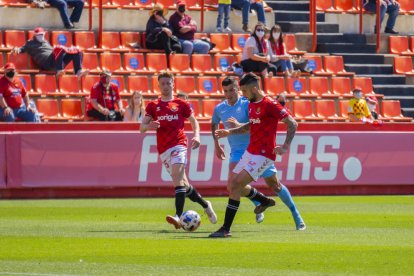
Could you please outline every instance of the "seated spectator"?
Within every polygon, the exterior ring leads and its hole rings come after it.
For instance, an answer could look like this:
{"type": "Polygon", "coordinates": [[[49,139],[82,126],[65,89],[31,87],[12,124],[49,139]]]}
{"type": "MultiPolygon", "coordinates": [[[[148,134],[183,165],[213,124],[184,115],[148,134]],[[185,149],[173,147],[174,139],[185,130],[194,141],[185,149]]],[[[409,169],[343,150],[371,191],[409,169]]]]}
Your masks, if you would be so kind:
{"type": "Polygon", "coordinates": [[[83,10],[84,4],[84,0],[32,0],[28,0],[28,3],[34,3],[37,7],[41,8],[45,8],[45,3],[49,4],[49,5],[58,9],[62,20],[66,29],[75,29],[74,23],[78,23],[80,19],[83,10]],[[70,18],[68,12],[68,5],[74,8],[70,18]]]}
{"type": "Polygon", "coordinates": [[[34,35],[32,39],[27,41],[21,48],[15,47],[11,52],[17,54],[24,53],[28,53],[34,61],[42,70],[55,71],[58,76],[64,74],[64,69],[72,60],[74,67],[74,73],[80,78],[87,74],[90,71],[82,70],[82,54],[77,47],[66,48],[68,47],[56,46],[54,49],[46,39],[45,41],[45,30],[39,27],[34,30],[34,35]]]}
{"type": "Polygon", "coordinates": [[[145,115],[145,103],[143,97],[141,93],[137,91],[134,91],[131,98],[129,100],[128,105],[125,111],[124,116],[124,121],[128,121],[132,122],[135,121],[141,123],[142,119],[145,115]]]}
{"type": "Polygon", "coordinates": [[[231,6],[236,9],[238,10],[242,10],[242,24],[243,24],[242,28],[245,32],[249,32],[250,33],[251,31],[248,26],[249,22],[249,14],[252,10],[256,11],[258,19],[258,22],[262,23],[265,25],[266,24],[265,13],[263,4],[263,0],[232,0],[231,2],[231,6]]]}
{"type": "Polygon", "coordinates": [[[229,27],[229,19],[231,7],[231,0],[219,0],[218,3],[219,3],[218,8],[218,16],[217,20],[216,31],[220,33],[224,30],[224,32],[229,33],[233,32],[232,31],[229,27]],[[224,28],[223,30],[221,23],[224,16],[224,28]]]}
{"type": "Polygon", "coordinates": [[[193,53],[206,54],[210,51],[210,44],[207,42],[198,39],[194,39],[194,35],[197,30],[197,23],[190,16],[186,14],[186,2],[183,0],[178,0],[176,4],[177,8],[176,13],[172,14],[169,20],[170,25],[173,31],[173,34],[178,37],[181,44],[183,53],[190,55],[193,53]]]}
{"type": "Polygon", "coordinates": [[[373,96],[369,96],[371,97],[366,97],[366,100],[367,104],[372,116],[375,120],[378,120],[377,105],[377,99],[373,96]]]}
{"type": "Polygon", "coordinates": [[[283,40],[283,34],[280,25],[276,25],[271,28],[270,33],[270,37],[269,42],[270,46],[269,49],[268,54],[270,58],[270,62],[276,67],[277,71],[285,73],[288,76],[295,76],[300,73],[294,70],[292,61],[291,56],[286,53],[286,47],[283,40]]]}
{"type": "Polygon", "coordinates": [[[188,101],[189,98],[187,94],[183,92],[178,92],[176,97],[185,101],[188,101]]]}
{"type": "Polygon", "coordinates": [[[173,34],[168,21],[164,18],[168,14],[168,10],[164,8],[163,4],[156,3],[150,13],[150,17],[147,23],[146,30],[146,47],[149,49],[155,49],[164,50],[168,56],[171,53],[181,53],[182,49],[181,45],[177,37],[173,35],[173,34]]]}
{"type": "Polygon", "coordinates": [[[276,73],[276,68],[273,64],[269,64],[270,58],[268,54],[269,46],[268,40],[267,42],[264,37],[265,33],[265,26],[260,23],[255,26],[254,32],[251,35],[246,41],[243,50],[242,55],[242,59],[241,63],[244,72],[261,72],[262,76],[266,76],[269,70],[269,77],[276,73]]]}
{"type": "MultiPolygon", "coordinates": [[[[389,15],[387,23],[385,30],[385,33],[396,34],[398,34],[398,32],[394,30],[394,28],[396,21],[397,17],[399,14],[400,7],[399,3],[395,0],[380,0],[380,24],[382,24],[384,18],[386,13],[390,14],[389,15]]],[[[376,5],[377,0],[364,0],[363,5],[365,10],[371,12],[376,13],[376,5]]],[[[376,33],[376,26],[374,29],[374,33],[376,33]]]]}
{"type": "Polygon", "coordinates": [[[355,88],[353,91],[353,97],[349,102],[348,110],[349,118],[351,122],[368,122],[372,121],[372,116],[367,104],[368,103],[364,100],[361,88],[355,88]]]}
{"type": "Polygon", "coordinates": [[[105,70],[100,73],[100,80],[92,87],[90,95],[90,102],[88,108],[87,115],[101,121],[122,121],[125,112],[122,101],[119,94],[118,87],[115,83],[111,82],[111,78],[112,72],[105,70]],[[116,106],[118,106],[118,110],[116,110],[116,106]]]}
{"type": "Polygon", "coordinates": [[[30,104],[29,96],[27,92],[20,79],[16,75],[16,69],[14,63],[7,63],[4,68],[4,76],[0,78],[0,120],[7,122],[13,122],[17,119],[27,122],[35,122],[39,121],[36,115],[36,111],[34,107],[30,104]]]}

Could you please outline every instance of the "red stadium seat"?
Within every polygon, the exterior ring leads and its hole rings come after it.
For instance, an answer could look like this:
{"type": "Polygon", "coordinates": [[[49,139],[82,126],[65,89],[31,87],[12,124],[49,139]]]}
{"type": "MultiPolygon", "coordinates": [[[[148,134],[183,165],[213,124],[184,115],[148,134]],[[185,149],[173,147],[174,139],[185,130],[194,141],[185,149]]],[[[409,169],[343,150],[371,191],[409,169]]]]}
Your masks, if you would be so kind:
{"type": "Polygon", "coordinates": [[[146,57],[147,61],[147,67],[149,71],[154,72],[159,72],[167,70],[167,61],[166,56],[165,54],[151,53],[149,55],[148,53],[146,57]]]}
{"type": "Polygon", "coordinates": [[[222,94],[219,94],[218,87],[217,78],[215,77],[200,76],[202,77],[198,77],[198,91],[199,93],[206,94],[210,96],[222,96],[222,94]]]}
{"type": "MultiPolygon", "coordinates": [[[[201,10],[201,8],[199,4],[199,1],[197,0],[186,0],[186,4],[189,10],[201,10]]],[[[201,1],[200,2],[201,4],[201,1]]]]}
{"type": "Polygon", "coordinates": [[[232,48],[236,51],[240,53],[242,52],[245,45],[246,40],[250,37],[250,34],[232,34],[232,48]]]}
{"type": "Polygon", "coordinates": [[[347,100],[343,101],[340,101],[339,103],[340,117],[344,117],[343,118],[349,119],[349,115],[348,111],[349,101],[347,100]]]}
{"type": "Polygon", "coordinates": [[[92,88],[95,84],[96,83],[100,81],[100,77],[97,75],[87,75],[86,77],[82,79],[82,92],[88,94],[90,94],[92,88]]]}
{"type": "Polygon", "coordinates": [[[141,53],[125,53],[124,56],[124,61],[125,69],[130,72],[135,73],[141,74],[142,73],[148,73],[148,71],[146,67],[145,68],[144,55],[141,53]]]}
{"type": "Polygon", "coordinates": [[[152,9],[153,3],[153,1],[151,0],[132,0],[137,8],[144,9],[152,9]]]}
{"type": "Polygon", "coordinates": [[[329,73],[324,70],[322,64],[322,56],[316,55],[306,55],[305,57],[308,61],[308,68],[310,68],[315,75],[320,76],[332,76],[332,73],[329,73]]]}
{"type": "Polygon", "coordinates": [[[400,101],[396,100],[385,100],[383,101],[382,102],[382,116],[385,117],[380,119],[384,119],[391,120],[398,122],[408,122],[412,121],[412,118],[402,116],[401,110],[400,101]]]}
{"type": "Polygon", "coordinates": [[[56,76],[54,75],[38,74],[34,76],[34,78],[35,90],[40,94],[50,96],[57,96],[61,95],[61,94],[57,88],[56,80],[56,76]]]}
{"type": "Polygon", "coordinates": [[[193,76],[178,76],[176,77],[175,78],[175,90],[178,94],[178,92],[183,92],[189,95],[192,95],[197,94],[196,88],[195,85],[195,80],[193,76]]]}
{"type": "Polygon", "coordinates": [[[98,57],[96,53],[83,53],[83,59],[82,63],[83,69],[87,69],[90,70],[90,73],[99,73],[101,70],[98,63],[98,57]]]}
{"type": "Polygon", "coordinates": [[[284,40],[283,40],[286,46],[286,51],[288,54],[295,55],[302,55],[306,54],[306,51],[301,51],[297,49],[296,42],[296,38],[294,34],[285,34],[284,36],[284,40]]]}
{"type": "Polygon", "coordinates": [[[220,103],[223,101],[221,100],[212,100],[204,99],[206,100],[202,100],[203,113],[204,117],[208,119],[211,118],[214,112],[215,107],[220,103]]]}
{"type": "Polygon", "coordinates": [[[316,9],[319,11],[332,11],[333,9],[332,4],[332,0],[316,0],[316,9]]]}
{"type": "Polygon", "coordinates": [[[112,52],[128,52],[129,50],[124,48],[121,44],[120,40],[120,36],[118,32],[103,32],[102,35],[102,48],[106,50],[108,50],[112,52]]]}
{"type": "Polygon", "coordinates": [[[310,94],[328,98],[338,98],[339,96],[340,95],[331,92],[329,88],[329,82],[327,77],[313,77],[309,78],[309,84],[310,94]]]}
{"type": "Polygon", "coordinates": [[[347,97],[352,97],[351,90],[352,90],[351,85],[351,79],[347,77],[333,77],[332,80],[332,92],[335,94],[342,95],[340,96],[347,97]]]}
{"type": "Polygon", "coordinates": [[[15,47],[21,47],[26,43],[26,39],[25,32],[23,31],[10,30],[6,30],[5,32],[4,30],[4,41],[5,51],[8,51],[15,47]]]}
{"type": "Polygon", "coordinates": [[[130,44],[132,43],[136,43],[139,45],[141,45],[141,38],[140,33],[136,32],[120,32],[120,36],[122,48],[123,47],[130,50],[129,51],[137,52],[138,50],[131,47],[130,44]]]}
{"type": "Polygon", "coordinates": [[[64,119],[60,116],[58,108],[58,100],[56,99],[38,99],[36,102],[36,106],[39,113],[43,114],[42,119],[47,121],[52,120],[60,120],[64,119]]]}
{"type": "Polygon", "coordinates": [[[411,36],[410,39],[410,51],[413,52],[414,52],[414,36],[411,36]]]}
{"type": "Polygon", "coordinates": [[[165,7],[169,9],[176,9],[175,5],[175,1],[173,0],[157,0],[157,3],[159,3],[163,5],[165,7]]]}
{"type": "Polygon", "coordinates": [[[22,0],[2,0],[2,2],[5,6],[16,7],[30,7],[28,6],[31,5],[26,2],[22,0]]]}
{"type": "Polygon", "coordinates": [[[223,73],[231,73],[229,70],[232,65],[235,61],[235,59],[233,55],[227,54],[216,54],[214,57],[215,69],[220,72],[223,73]]]}
{"type": "Polygon", "coordinates": [[[73,45],[72,33],[68,31],[52,31],[51,36],[51,45],[54,46],[55,46],[59,45],[69,47],[73,45]]]}
{"type": "Polygon", "coordinates": [[[31,76],[27,74],[18,74],[17,76],[23,84],[24,88],[25,86],[26,91],[30,93],[34,91],[33,90],[31,80],[31,76]]]}
{"type": "Polygon", "coordinates": [[[170,68],[174,73],[187,74],[194,74],[190,67],[190,56],[186,54],[172,54],[174,55],[169,55],[169,60],[170,68]]]}
{"type": "Polygon", "coordinates": [[[229,34],[225,33],[213,33],[211,34],[210,35],[210,39],[212,43],[216,44],[215,48],[210,51],[213,53],[218,53],[216,52],[225,53],[232,53],[234,54],[240,52],[235,50],[231,48],[230,38],[229,34]]]}
{"type": "Polygon", "coordinates": [[[357,87],[361,88],[363,93],[367,96],[374,96],[378,98],[383,98],[383,95],[381,94],[376,94],[373,89],[373,85],[372,80],[370,77],[354,77],[354,88],[358,88],[357,87]]]}
{"type": "Polygon", "coordinates": [[[103,70],[108,70],[114,73],[115,74],[128,74],[128,71],[125,70],[122,65],[121,61],[121,57],[120,53],[108,53],[106,52],[101,54],[101,66],[103,70]]]}
{"type": "Polygon", "coordinates": [[[97,48],[94,32],[90,31],[78,31],[74,33],[74,45],[78,46],[82,51],[91,52],[101,52],[104,50],[102,49],[97,48]]]}
{"type": "Polygon", "coordinates": [[[125,88],[124,77],[119,75],[112,75],[111,80],[111,82],[117,85],[119,93],[124,94],[128,94],[125,88]]]}
{"type": "Polygon", "coordinates": [[[400,12],[408,14],[414,14],[414,1],[410,0],[398,0],[398,1],[400,5],[400,12]]]}
{"type": "Polygon", "coordinates": [[[84,119],[84,117],[82,109],[82,101],[79,99],[62,99],[61,102],[61,110],[62,116],[70,120],[76,121],[80,121],[84,119]]]}
{"type": "Polygon", "coordinates": [[[327,73],[328,72],[334,74],[338,76],[352,76],[356,74],[353,72],[349,72],[345,71],[343,60],[343,56],[325,56],[324,59],[324,67],[327,73]]]}
{"type": "Polygon", "coordinates": [[[411,57],[405,56],[396,56],[398,57],[394,57],[394,70],[396,74],[402,74],[408,76],[414,76],[413,62],[411,57]]]}
{"type": "Polygon", "coordinates": [[[149,89],[148,78],[147,76],[128,76],[127,81],[129,92],[132,93],[135,91],[139,91],[140,92],[145,96],[150,95],[154,95],[154,93],[149,89]]]}
{"type": "Polygon", "coordinates": [[[137,9],[137,8],[134,4],[132,0],[111,0],[111,4],[119,8],[126,9],[137,9]]]}
{"type": "Polygon", "coordinates": [[[319,117],[318,117],[314,114],[312,106],[312,101],[310,100],[294,100],[293,103],[293,109],[294,117],[299,120],[310,121],[321,121],[324,119],[319,117]]]}
{"type": "Polygon", "coordinates": [[[309,94],[308,90],[307,79],[303,77],[297,78],[293,78],[289,77],[287,80],[287,92],[292,95],[289,96],[299,96],[303,94],[309,94]]]}
{"type": "Polygon", "coordinates": [[[414,52],[412,52],[409,48],[409,44],[408,37],[404,36],[390,36],[389,39],[389,43],[390,53],[399,55],[403,55],[414,56],[414,52]]]}
{"type": "Polygon", "coordinates": [[[26,70],[29,68],[28,61],[28,55],[26,54],[19,54],[17,55],[9,53],[7,55],[7,61],[5,62],[11,62],[15,64],[17,71],[21,72],[26,70]]]}
{"type": "Polygon", "coordinates": [[[319,118],[323,118],[324,120],[333,121],[344,121],[347,119],[346,118],[338,116],[336,110],[336,105],[334,100],[318,100],[316,101],[315,102],[315,106],[316,114],[319,118]]]}
{"type": "Polygon", "coordinates": [[[264,81],[264,92],[269,95],[276,96],[280,94],[281,93],[286,93],[285,78],[283,77],[273,77],[271,78],[265,78],[264,81]]]}
{"type": "Polygon", "coordinates": [[[150,79],[151,88],[150,88],[154,94],[158,96],[161,93],[159,88],[158,81],[158,76],[152,76],[150,79]]]}
{"type": "Polygon", "coordinates": [[[193,55],[192,58],[192,65],[193,71],[202,74],[217,74],[220,73],[214,70],[213,69],[211,58],[212,57],[208,54],[205,55],[201,54],[199,55],[193,55]]]}
{"type": "Polygon", "coordinates": [[[356,13],[359,11],[355,8],[354,3],[354,1],[352,0],[334,0],[334,9],[332,10],[328,10],[329,12],[342,13],[356,13]]]}
{"type": "Polygon", "coordinates": [[[198,99],[194,99],[192,100],[188,100],[188,104],[189,103],[191,108],[193,111],[195,117],[197,117],[197,119],[203,119],[203,115],[200,108],[199,101],[198,99]]]}
{"type": "Polygon", "coordinates": [[[80,96],[84,95],[81,92],[81,88],[78,77],[75,75],[64,75],[58,78],[58,84],[59,90],[62,94],[80,96]]]}

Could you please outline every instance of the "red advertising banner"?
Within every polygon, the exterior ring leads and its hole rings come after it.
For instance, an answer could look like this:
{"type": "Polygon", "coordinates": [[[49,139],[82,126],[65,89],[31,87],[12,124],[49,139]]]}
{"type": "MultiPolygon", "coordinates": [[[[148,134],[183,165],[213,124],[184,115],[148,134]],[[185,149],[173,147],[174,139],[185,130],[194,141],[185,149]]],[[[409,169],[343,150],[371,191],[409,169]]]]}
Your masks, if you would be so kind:
{"type": "Polygon", "coordinates": [[[0,188],[5,188],[6,186],[6,141],[5,143],[6,136],[4,135],[0,135],[0,188]]]}
{"type": "MultiPolygon", "coordinates": [[[[170,177],[161,164],[156,149],[155,133],[143,134],[132,132],[29,132],[7,134],[7,142],[19,147],[18,156],[8,160],[7,187],[155,187],[171,187],[170,177]]],[[[380,132],[299,132],[293,141],[288,154],[278,157],[275,163],[278,170],[278,175],[285,184],[290,186],[359,185],[387,185],[392,184],[405,185],[414,184],[414,132],[380,132]]],[[[192,184],[201,187],[225,186],[228,174],[228,160],[222,161],[215,157],[213,138],[208,132],[202,132],[200,149],[188,151],[187,173],[192,184]]],[[[281,134],[277,138],[277,144],[283,143],[285,136],[281,134]]],[[[222,140],[225,150],[230,151],[226,140],[222,140]]],[[[0,135],[0,147],[4,142],[4,135],[0,135]]],[[[4,160],[0,153],[0,163],[4,160]]],[[[0,168],[0,178],[2,173],[0,168]]]]}

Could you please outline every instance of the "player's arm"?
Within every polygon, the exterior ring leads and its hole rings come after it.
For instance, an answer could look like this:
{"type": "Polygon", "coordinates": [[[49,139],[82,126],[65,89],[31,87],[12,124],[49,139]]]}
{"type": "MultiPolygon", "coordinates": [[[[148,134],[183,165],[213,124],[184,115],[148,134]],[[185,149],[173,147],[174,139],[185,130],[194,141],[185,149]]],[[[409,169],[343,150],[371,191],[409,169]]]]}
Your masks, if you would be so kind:
{"type": "Polygon", "coordinates": [[[198,148],[200,145],[200,129],[199,124],[196,118],[195,118],[193,114],[191,114],[189,118],[188,116],[188,119],[191,125],[194,132],[194,136],[191,141],[191,148],[194,149],[198,148]]]}
{"type": "Polygon", "coordinates": [[[226,158],[225,153],[223,148],[220,144],[217,137],[215,135],[217,129],[218,131],[219,124],[212,122],[211,125],[211,131],[214,141],[215,147],[215,151],[217,158],[223,160],[226,158]]]}
{"type": "Polygon", "coordinates": [[[275,153],[279,155],[281,155],[287,152],[292,141],[295,135],[298,125],[295,119],[290,115],[281,120],[283,123],[287,124],[287,132],[284,144],[281,146],[277,146],[275,149],[275,153]]]}
{"type": "Polygon", "coordinates": [[[215,135],[217,139],[223,138],[229,136],[229,135],[240,134],[246,133],[250,131],[250,124],[248,121],[248,123],[240,125],[239,127],[228,129],[219,129],[215,131],[215,135]]]}
{"type": "Polygon", "coordinates": [[[143,133],[144,133],[149,130],[155,130],[159,128],[160,124],[158,121],[154,121],[151,116],[146,115],[143,119],[141,124],[140,127],[140,132],[143,133]]]}

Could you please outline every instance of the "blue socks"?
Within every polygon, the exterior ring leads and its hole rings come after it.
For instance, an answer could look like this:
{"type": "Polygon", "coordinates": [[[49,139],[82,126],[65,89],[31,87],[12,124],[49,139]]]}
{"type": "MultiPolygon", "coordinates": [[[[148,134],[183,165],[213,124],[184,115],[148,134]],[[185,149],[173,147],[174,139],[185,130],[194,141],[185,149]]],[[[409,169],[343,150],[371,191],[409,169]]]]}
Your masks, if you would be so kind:
{"type": "Polygon", "coordinates": [[[281,183],[282,188],[280,192],[277,194],[278,196],[288,208],[289,208],[293,215],[298,214],[298,212],[292,198],[290,193],[286,186],[285,186],[282,184],[281,183]]]}
{"type": "Polygon", "coordinates": [[[256,206],[260,205],[260,202],[250,199],[252,203],[256,206]]]}

